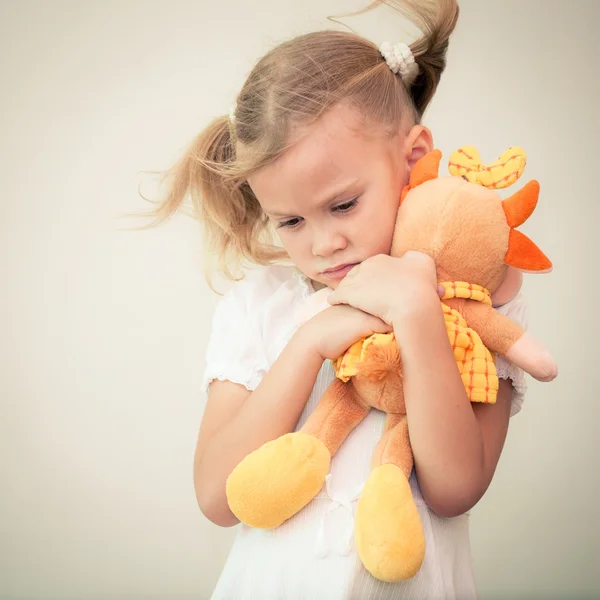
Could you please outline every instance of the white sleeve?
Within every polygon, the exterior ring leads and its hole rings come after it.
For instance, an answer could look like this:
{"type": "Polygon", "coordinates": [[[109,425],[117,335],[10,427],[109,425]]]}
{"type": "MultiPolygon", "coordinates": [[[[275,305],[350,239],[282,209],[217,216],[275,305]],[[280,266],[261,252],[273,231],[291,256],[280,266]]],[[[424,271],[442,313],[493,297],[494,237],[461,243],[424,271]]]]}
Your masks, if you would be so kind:
{"type": "Polygon", "coordinates": [[[253,291],[246,279],[233,284],[229,291],[219,300],[213,318],[211,331],[206,351],[206,364],[202,382],[202,390],[206,396],[210,384],[213,380],[228,381],[242,385],[250,391],[254,391],[269,369],[260,326],[260,306],[256,306],[253,291]]]}
{"type": "MultiPolygon", "coordinates": [[[[513,387],[513,396],[511,404],[511,417],[518,413],[521,409],[527,389],[527,383],[525,373],[523,370],[512,363],[505,357],[501,355],[496,355],[496,368],[499,379],[511,379],[513,387]]],[[[525,329],[527,329],[528,320],[527,317],[527,306],[523,296],[520,292],[515,298],[506,304],[497,308],[498,312],[505,315],[525,329]]]]}

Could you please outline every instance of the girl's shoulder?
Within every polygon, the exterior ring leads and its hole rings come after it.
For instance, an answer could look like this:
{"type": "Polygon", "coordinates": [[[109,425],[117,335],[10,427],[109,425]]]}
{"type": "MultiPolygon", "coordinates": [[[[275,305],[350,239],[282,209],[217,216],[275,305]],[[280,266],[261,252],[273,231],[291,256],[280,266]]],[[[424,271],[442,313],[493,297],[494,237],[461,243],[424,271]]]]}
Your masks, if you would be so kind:
{"type": "Polygon", "coordinates": [[[285,284],[292,282],[298,285],[304,285],[306,281],[305,276],[295,267],[291,265],[271,264],[270,265],[258,266],[246,269],[244,273],[244,277],[234,284],[250,287],[258,287],[273,290],[285,284]]]}
{"type": "Polygon", "coordinates": [[[245,271],[243,278],[232,283],[223,300],[232,303],[243,305],[247,312],[253,313],[262,312],[277,307],[281,309],[292,308],[313,292],[310,282],[296,267],[276,264],[256,267],[245,271]]]}
{"type": "Polygon", "coordinates": [[[203,379],[203,390],[207,395],[210,382],[215,379],[226,380],[243,385],[249,390],[254,390],[267,372],[296,326],[293,316],[304,298],[309,296],[312,289],[307,279],[296,268],[280,265],[271,265],[248,270],[243,278],[232,283],[217,304],[213,317],[211,331],[206,351],[206,367],[203,379]]]}

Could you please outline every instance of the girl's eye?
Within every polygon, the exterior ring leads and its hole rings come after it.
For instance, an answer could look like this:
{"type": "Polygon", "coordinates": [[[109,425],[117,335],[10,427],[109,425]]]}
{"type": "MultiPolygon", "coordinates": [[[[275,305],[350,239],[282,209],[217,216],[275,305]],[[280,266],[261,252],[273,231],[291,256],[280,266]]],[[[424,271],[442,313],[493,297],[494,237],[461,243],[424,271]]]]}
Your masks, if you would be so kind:
{"type": "Polygon", "coordinates": [[[348,212],[354,208],[357,204],[358,203],[358,199],[354,199],[343,203],[336,206],[332,209],[335,212],[339,212],[343,213],[348,212]]]}
{"type": "Polygon", "coordinates": [[[293,229],[295,228],[301,223],[302,219],[300,218],[295,218],[284,221],[283,221],[279,223],[278,228],[284,228],[293,229]]]}
{"type": "MultiPolygon", "coordinates": [[[[332,208],[332,212],[341,213],[345,213],[349,212],[357,206],[358,202],[358,198],[353,199],[338,205],[332,208]]],[[[280,228],[295,229],[300,226],[304,219],[300,217],[295,217],[284,221],[280,221],[276,228],[280,228]]]]}

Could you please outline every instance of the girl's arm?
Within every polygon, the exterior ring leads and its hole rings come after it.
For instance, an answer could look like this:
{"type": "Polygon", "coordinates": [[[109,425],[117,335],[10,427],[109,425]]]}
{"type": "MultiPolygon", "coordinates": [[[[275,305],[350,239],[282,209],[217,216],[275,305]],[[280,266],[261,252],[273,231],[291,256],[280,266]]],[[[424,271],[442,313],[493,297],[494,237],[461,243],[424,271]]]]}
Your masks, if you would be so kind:
{"type": "Polygon", "coordinates": [[[466,395],[448,339],[439,299],[431,293],[410,311],[403,311],[394,322],[394,329],[401,345],[407,414],[416,470],[423,497],[432,510],[440,516],[451,517],[464,513],[475,505],[487,490],[497,465],[507,433],[512,392],[511,383],[501,380],[496,405],[471,405],[466,395]]]}
{"type": "Polygon", "coordinates": [[[199,433],[194,462],[194,484],[198,503],[205,516],[215,524],[226,527],[239,523],[228,507],[225,491],[226,478],[243,458],[266,442],[293,431],[312,389],[323,360],[302,335],[295,335],[254,392],[247,391],[243,386],[226,381],[216,381],[211,384],[205,411],[199,433]]]}
{"type": "Polygon", "coordinates": [[[313,387],[324,360],[337,358],[354,342],[375,332],[386,333],[392,328],[378,318],[350,306],[330,307],[299,328],[253,393],[238,384],[216,381],[211,384],[197,443],[194,464],[194,485],[199,506],[208,519],[221,526],[234,526],[238,521],[229,508],[225,492],[227,478],[241,460],[267,442],[294,430],[313,387]]]}

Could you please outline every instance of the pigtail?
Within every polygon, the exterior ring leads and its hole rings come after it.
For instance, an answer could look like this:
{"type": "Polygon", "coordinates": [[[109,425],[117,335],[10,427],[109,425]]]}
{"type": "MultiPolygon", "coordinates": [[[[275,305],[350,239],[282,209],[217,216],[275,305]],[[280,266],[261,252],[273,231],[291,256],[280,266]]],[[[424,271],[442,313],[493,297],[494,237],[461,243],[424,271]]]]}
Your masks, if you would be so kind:
{"type": "Polygon", "coordinates": [[[409,92],[418,115],[422,117],[436,90],[443,72],[446,66],[446,55],[450,37],[455,27],[459,14],[459,8],[456,0],[437,0],[433,1],[415,0],[403,0],[404,8],[400,7],[411,20],[418,26],[423,34],[420,38],[411,44],[411,49],[419,68],[419,74],[410,88],[409,92]]]}
{"type": "Polygon", "coordinates": [[[155,220],[154,225],[160,224],[168,219],[183,207],[186,197],[190,196],[197,216],[203,215],[205,211],[198,203],[198,198],[205,191],[219,193],[226,185],[226,166],[231,163],[233,156],[227,118],[219,117],[212,122],[199,134],[195,137],[180,159],[169,169],[164,173],[161,179],[161,185],[166,184],[168,189],[165,197],[151,213],[155,220]]]}
{"type": "Polygon", "coordinates": [[[419,73],[408,91],[419,119],[422,117],[436,90],[446,65],[446,54],[450,36],[455,28],[459,13],[459,8],[456,0],[381,0],[369,6],[369,9],[380,3],[389,5],[404,15],[419,28],[423,35],[410,45],[415,61],[419,67],[419,73]]]}
{"type": "Polygon", "coordinates": [[[360,10],[335,17],[328,17],[335,22],[342,16],[356,16],[369,11],[381,5],[387,5],[401,13],[424,34],[410,45],[411,50],[419,69],[419,73],[410,86],[408,92],[414,108],[417,120],[421,119],[435,92],[446,64],[446,54],[450,36],[455,28],[459,13],[459,8],[456,0],[375,0],[367,6],[360,10]]]}
{"type": "Polygon", "coordinates": [[[167,194],[150,214],[155,220],[150,226],[161,224],[179,211],[189,212],[183,204],[188,196],[191,201],[191,216],[200,221],[204,230],[205,258],[205,272],[210,283],[210,275],[215,268],[231,280],[239,278],[239,268],[244,260],[264,265],[285,255],[270,243],[271,237],[268,230],[268,221],[250,187],[240,175],[236,160],[235,142],[232,134],[234,127],[228,116],[222,116],[215,119],[194,139],[181,158],[162,177],[161,184],[167,184],[167,194]]]}

